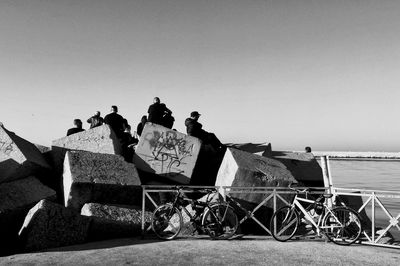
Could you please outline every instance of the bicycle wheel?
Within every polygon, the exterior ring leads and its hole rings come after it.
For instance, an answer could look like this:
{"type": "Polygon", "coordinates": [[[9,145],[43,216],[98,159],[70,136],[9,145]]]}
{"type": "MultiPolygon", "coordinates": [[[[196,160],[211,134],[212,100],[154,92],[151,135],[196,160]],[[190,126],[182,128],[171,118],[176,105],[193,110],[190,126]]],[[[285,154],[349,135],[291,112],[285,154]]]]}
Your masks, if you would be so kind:
{"type": "Polygon", "coordinates": [[[178,209],[174,207],[170,204],[165,204],[158,207],[153,213],[151,225],[154,232],[160,239],[167,240],[171,240],[175,238],[179,233],[181,229],[183,222],[182,215],[178,209]]]}
{"type": "Polygon", "coordinates": [[[215,204],[206,210],[203,216],[202,225],[209,236],[213,239],[228,239],[234,235],[239,225],[238,218],[232,207],[226,204],[215,204]]]}
{"type": "Polygon", "coordinates": [[[296,210],[288,206],[284,206],[276,211],[273,215],[271,219],[270,226],[271,233],[274,238],[279,241],[284,242],[292,238],[296,232],[299,224],[299,216],[296,210]]]}
{"type": "Polygon", "coordinates": [[[328,211],[323,221],[323,226],[324,232],[328,239],[336,244],[341,245],[349,245],[355,242],[360,237],[362,230],[361,224],[361,220],[358,214],[353,210],[346,207],[337,207],[329,211],[328,211]]]}

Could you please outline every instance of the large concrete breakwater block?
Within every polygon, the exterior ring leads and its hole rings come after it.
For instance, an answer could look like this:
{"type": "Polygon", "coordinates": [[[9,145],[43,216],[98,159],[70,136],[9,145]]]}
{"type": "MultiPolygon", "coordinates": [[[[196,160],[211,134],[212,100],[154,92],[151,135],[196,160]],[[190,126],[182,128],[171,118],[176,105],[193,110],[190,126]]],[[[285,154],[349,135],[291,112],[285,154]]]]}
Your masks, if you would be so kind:
{"type": "Polygon", "coordinates": [[[88,151],[96,153],[115,154],[122,155],[122,148],[121,144],[119,140],[111,128],[107,125],[103,125],[98,127],[97,127],[55,140],[52,141],[52,152],[53,162],[54,166],[58,172],[62,172],[62,168],[65,155],[66,152],[70,150],[75,150],[88,151]]]}
{"type": "Polygon", "coordinates": [[[138,169],[150,173],[155,174],[170,180],[184,184],[189,184],[200,150],[201,142],[198,138],[192,137],[156,124],[150,123],[146,123],[140,139],[135,151],[134,162],[138,169]]]}
{"type": "MultiPolygon", "coordinates": [[[[292,175],[281,162],[273,159],[232,148],[228,148],[226,152],[217,176],[216,182],[215,186],[250,187],[286,187],[292,183],[298,183],[292,175]]],[[[244,208],[251,211],[266,198],[271,195],[271,191],[260,191],[256,193],[249,193],[229,192],[229,195],[235,199],[244,208]]],[[[265,226],[269,227],[269,220],[273,213],[274,203],[273,198],[267,202],[255,212],[255,217],[265,226]]],[[[249,218],[241,227],[243,233],[265,234],[261,227],[249,218]]],[[[293,194],[282,194],[281,197],[288,201],[292,198],[293,194]]],[[[243,211],[237,209],[239,218],[245,217],[243,211]]],[[[277,200],[277,208],[286,204],[280,200],[277,200]]]]}
{"type": "Polygon", "coordinates": [[[32,251],[63,246],[86,243],[90,224],[90,218],[82,215],[60,205],[46,200],[42,200],[33,207],[29,212],[19,233],[22,243],[24,251],[32,251]]]}
{"type": "Polygon", "coordinates": [[[55,191],[43,185],[39,180],[34,177],[26,178],[0,184],[0,244],[3,248],[0,249],[0,255],[3,253],[9,253],[15,251],[18,247],[18,233],[29,210],[42,199],[54,200],[56,197],[55,191]]]}
{"type": "Polygon", "coordinates": [[[140,205],[141,195],[141,182],[139,178],[138,173],[134,164],[125,162],[124,157],[117,155],[96,153],[81,151],[68,151],[65,157],[63,178],[64,196],[65,206],[80,210],[84,204],[90,202],[140,205]]]}
{"type": "MultiPolygon", "coordinates": [[[[142,213],[141,207],[135,206],[122,206],[108,205],[96,203],[87,203],[82,208],[81,215],[92,217],[92,222],[89,231],[89,240],[95,240],[125,237],[136,236],[141,235],[142,213]]],[[[149,228],[152,218],[152,212],[145,211],[144,216],[145,228],[149,228]]]]}
{"type": "Polygon", "coordinates": [[[299,183],[304,186],[315,187],[324,187],[324,185],[322,169],[312,153],[297,152],[277,151],[273,151],[272,154],[273,158],[283,163],[292,174],[299,183]]]}
{"type": "Polygon", "coordinates": [[[266,157],[272,157],[272,148],[271,143],[243,143],[239,144],[233,143],[228,143],[230,144],[225,144],[229,147],[236,148],[240,150],[259,155],[266,157]]]}
{"type": "MultiPolygon", "coordinates": [[[[216,186],[250,187],[286,187],[292,183],[297,183],[297,181],[286,167],[280,161],[232,148],[228,148],[226,152],[217,176],[216,186]]],[[[268,194],[260,193],[232,193],[231,195],[236,198],[254,204],[258,204],[268,196],[268,194]]],[[[273,207],[271,200],[266,206],[273,207]]]]}
{"type": "Polygon", "coordinates": [[[39,150],[38,150],[36,146],[28,141],[18,136],[14,133],[9,131],[0,125],[0,183],[27,177],[36,173],[42,169],[49,169],[50,167],[39,150]]]}

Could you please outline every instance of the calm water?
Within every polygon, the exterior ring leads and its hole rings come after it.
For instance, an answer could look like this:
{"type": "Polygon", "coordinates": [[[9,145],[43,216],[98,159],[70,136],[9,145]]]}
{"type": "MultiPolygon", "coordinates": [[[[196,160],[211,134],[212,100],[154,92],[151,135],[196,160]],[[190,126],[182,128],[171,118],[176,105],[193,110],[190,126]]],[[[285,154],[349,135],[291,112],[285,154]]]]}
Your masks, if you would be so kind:
{"type": "Polygon", "coordinates": [[[348,188],[361,188],[375,190],[389,190],[400,191],[400,161],[369,160],[330,160],[330,166],[332,179],[334,186],[348,188]]]}
{"type": "MultiPolygon", "coordinates": [[[[400,161],[368,160],[332,160],[331,158],[330,163],[331,174],[334,187],[347,188],[352,188],[374,190],[395,191],[400,192],[400,161]]],[[[383,204],[387,208],[391,215],[395,217],[400,214],[400,199],[391,199],[381,198],[383,204]]],[[[380,207],[376,206],[376,227],[386,228],[389,224],[389,218],[380,207]]],[[[400,234],[399,230],[392,227],[389,232],[394,236],[398,242],[400,239],[400,234]]],[[[367,215],[371,218],[371,205],[369,204],[366,209],[367,215]]],[[[369,198],[363,197],[364,202],[369,198]]]]}

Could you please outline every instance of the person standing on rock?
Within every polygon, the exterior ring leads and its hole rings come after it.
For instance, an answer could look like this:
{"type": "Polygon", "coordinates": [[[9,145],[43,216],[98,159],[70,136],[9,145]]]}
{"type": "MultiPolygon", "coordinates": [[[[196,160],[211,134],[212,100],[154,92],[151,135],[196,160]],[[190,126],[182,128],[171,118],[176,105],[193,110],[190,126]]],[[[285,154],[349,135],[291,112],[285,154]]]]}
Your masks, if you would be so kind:
{"type": "Polygon", "coordinates": [[[168,109],[164,103],[161,103],[159,97],[155,97],[153,101],[153,104],[149,106],[148,113],[148,122],[150,122],[161,125],[164,125],[163,120],[164,115],[173,113],[168,109]]]}
{"type": "Polygon", "coordinates": [[[100,111],[96,111],[94,115],[88,119],[87,118],[87,123],[90,123],[90,129],[95,128],[93,127],[101,126],[103,124],[104,120],[100,115],[100,111]]]}
{"type": "Polygon", "coordinates": [[[202,129],[202,124],[198,122],[200,115],[197,111],[193,111],[192,113],[191,111],[190,117],[185,120],[185,125],[187,130],[187,134],[190,136],[196,137],[200,139],[203,143],[203,144],[210,145],[214,148],[215,151],[225,151],[225,147],[219,140],[214,133],[211,133],[206,131],[202,129]]]}
{"type": "Polygon", "coordinates": [[[69,129],[68,130],[66,135],[68,136],[79,132],[85,131],[82,127],[82,121],[79,119],[74,119],[73,123],[74,125],[74,127],[69,129]]]}
{"type": "Polygon", "coordinates": [[[118,138],[121,138],[122,134],[124,131],[124,118],[120,115],[118,113],[118,107],[114,105],[111,108],[111,113],[107,114],[104,118],[104,123],[110,126],[113,131],[114,131],[118,138]]]}

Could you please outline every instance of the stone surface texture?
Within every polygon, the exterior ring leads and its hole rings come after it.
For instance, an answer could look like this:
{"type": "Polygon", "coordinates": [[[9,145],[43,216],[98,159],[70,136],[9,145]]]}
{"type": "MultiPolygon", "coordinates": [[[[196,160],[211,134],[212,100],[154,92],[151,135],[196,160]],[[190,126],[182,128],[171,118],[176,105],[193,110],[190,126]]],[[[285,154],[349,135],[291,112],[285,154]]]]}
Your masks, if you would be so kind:
{"type": "MultiPolygon", "coordinates": [[[[89,232],[89,239],[94,240],[113,238],[136,236],[141,235],[142,208],[138,206],[121,206],[107,205],[96,203],[87,203],[82,208],[81,215],[93,217],[89,232]]],[[[145,211],[145,228],[149,228],[151,221],[152,213],[148,211],[145,211]]]]}
{"type": "Polygon", "coordinates": [[[2,126],[0,126],[0,183],[15,180],[33,175],[42,169],[46,169],[50,168],[49,164],[45,160],[40,152],[35,145],[11,132],[6,129],[2,126]]]}
{"type": "MultiPolygon", "coordinates": [[[[226,152],[217,177],[216,186],[252,187],[287,187],[289,184],[297,182],[291,173],[286,168],[283,164],[276,160],[257,155],[232,148],[228,148],[226,152]]],[[[259,193],[254,194],[246,193],[236,193],[231,194],[236,198],[249,202],[257,204],[261,202],[266,196],[266,195],[259,193]]],[[[271,203],[266,204],[272,207],[271,203]]]]}
{"type": "Polygon", "coordinates": [[[0,185],[0,215],[5,212],[13,210],[19,208],[23,208],[27,206],[31,207],[41,200],[44,199],[55,199],[56,196],[55,191],[45,186],[35,177],[32,176],[27,178],[1,184],[0,185]]]}
{"type": "Polygon", "coordinates": [[[70,150],[77,150],[88,151],[96,153],[112,154],[116,154],[121,155],[122,149],[120,142],[111,128],[107,125],[104,125],[97,127],[52,141],[52,147],[51,154],[53,166],[57,173],[61,174],[63,169],[63,165],[65,153],[70,150]]]}
{"type": "MultiPolygon", "coordinates": [[[[232,148],[228,148],[226,152],[217,176],[216,186],[251,187],[286,187],[292,183],[297,183],[297,181],[286,167],[279,161],[273,159],[232,148]]],[[[271,192],[247,193],[229,192],[229,195],[235,199],[244,208],[251,211],[266,198],[271,195],[271,192]]],[[[257,219],[262,222],[265,226],[269,227],[269,220],[273,213],[274,203],[272,199],[268,201],[254,213],[257,219]]],[[[250,219],[249,219],[240,226],[243,233],[251,233],[253,234],[264,233],[260,226],[250,219]]],[[[281,194],[283,199],[290,201],[293,195],[291,194],[281,194]]],[[[277,208],[286,204],[278,198],[277,202],[277,208]]],[[[244,217],[243,211],[238,210],[239,219],[244,217]]]]}
{"type": "Polygon", "coordinates": [[[140,186],[141,182],[139,178],[138,173],[134,164],[125,162],[122,156],[109,154],[104,154],[81,151],[68,151],[65,157],[63,178],[64,194],[64,198],[65,206],[74,208],[80,210],[85,203],[93,202],[104,203],[131,204],[135,201],[141,198],[140,186]]]}
{"type": "Polygon", "coordinates": [[[316,187],[324,187],[323,175],[322,170],[319,164],[312,153],[296,152],[277,151],[273,151],[272,154],[273,158],[283,163],[292,174],[298,182],[305,186],[316,187]]]}
{"type": "Polygon", "coordinates": [[[135,152],[134,161],[135,165],[141,170],[147,172],[152,173],[183,184],[189,184],[200,150],[201,145],[201,141],[198,139],[153,123],[147,123],[143,131],[135,152]]]}
{"type": "Polygon", "coordinates": [[[261,144],[255,143],[243,143],[239,144],[229,143],[230,144],[225,144],[229,147],[240,149],[240,150],[259,155],[266,157],[272,157],[272,148],[271,143],[259,143],[261,144]]]}
{"type": "Polygon", "coordinates": [[[16,180],[9,182],[0,184],[0,247],[0,255],[15,252],[18,248],[18,233],[29,210],[42,199],[54,200],[56,198],[55,191],[46,187],[34,177],[28,177],[28,178],[16,180]]]}
{"type": "Polygon", "coordinates": [[[23,244],[24,251],[32,251],[83,243],[87,241],[88,232],[90,223],[90,217],[82,216],[73,211],[53,202],[42,200],[30,210],[19,233],[23,244]]]}

